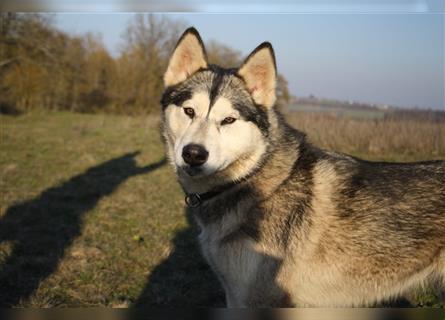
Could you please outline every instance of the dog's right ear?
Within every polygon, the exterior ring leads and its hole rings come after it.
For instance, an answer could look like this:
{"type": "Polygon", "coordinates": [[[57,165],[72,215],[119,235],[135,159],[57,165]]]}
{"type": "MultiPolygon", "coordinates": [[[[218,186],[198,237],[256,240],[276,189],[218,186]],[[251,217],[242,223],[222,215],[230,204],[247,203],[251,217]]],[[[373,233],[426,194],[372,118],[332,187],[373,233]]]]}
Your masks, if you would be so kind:
{"type": "Polygon", "coordinates": [[[187,79],[191,75],[200,69],[207,68],[207,59],[205,49],[201,38],[198,32],[194,27],[189,27],[183,34],[179,40],[171,57],[168,64],[167,70],[164,75],[164,83],[165,87],[173,86],[187,79]]]}

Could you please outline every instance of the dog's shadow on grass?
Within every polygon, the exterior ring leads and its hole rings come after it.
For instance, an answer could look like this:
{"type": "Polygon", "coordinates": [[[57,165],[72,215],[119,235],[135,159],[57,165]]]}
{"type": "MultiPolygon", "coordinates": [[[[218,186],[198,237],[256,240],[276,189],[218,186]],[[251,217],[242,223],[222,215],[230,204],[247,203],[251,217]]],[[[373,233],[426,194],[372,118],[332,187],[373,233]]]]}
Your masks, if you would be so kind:
{"type": "Polygon", "coordinates": [[[225,306],[225,299],[223,290],[218,280],[213,272],[203,258],[199,247],[198,238],[198,228],[192,220],[191,213],[185,212],[188,222],[188,227],[178,232],[172,240],[174,248],[167,258],[160,263],[150,274],[142,292],[132,306],[136,308],[155,306],[176,307],[221,307],[225,306]]]}
{"type": "Polygon", "coordinates": [[[134,157],[140,152],[133,152],[118,157],[91,168],[85,172],[72,178],[60,185],[43,191],[38,197],[9,207],[4,215],[0,219],[0,242],[11,241],[12,245],[11,252],[4,253],[0,257],[0,306],[14,306],[27,299],[34,293],[41,283],[56,270],[66,248],[81,234],[84,216],[93,209],[101,198],[110,194],[122,183],[128,178],[153,171],[166,163],[166,159],[157,162],[144,167],[137,167],[134,157]]]}

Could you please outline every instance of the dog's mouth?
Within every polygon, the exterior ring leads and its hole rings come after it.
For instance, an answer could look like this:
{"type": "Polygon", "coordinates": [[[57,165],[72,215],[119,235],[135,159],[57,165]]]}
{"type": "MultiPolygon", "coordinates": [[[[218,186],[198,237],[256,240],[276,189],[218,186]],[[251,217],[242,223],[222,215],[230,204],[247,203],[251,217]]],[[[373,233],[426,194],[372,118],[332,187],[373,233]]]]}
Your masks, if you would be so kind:
{"type": "Polygon", "coordinates": [[[191,177],[193,177],[200,176],[204,174],[204,169],[201,167],[186,166],[182,166],[181,168],[185,173],[191,177]]]}
{"type": "Polygon", "coordinates": [[[214,174],[217,170],[213,170],[210,168],[203,166],[193,166],[185,165],[179,167],[179,172],[188,177],[193,178],[200,178],[210,176],[214,174]]]}

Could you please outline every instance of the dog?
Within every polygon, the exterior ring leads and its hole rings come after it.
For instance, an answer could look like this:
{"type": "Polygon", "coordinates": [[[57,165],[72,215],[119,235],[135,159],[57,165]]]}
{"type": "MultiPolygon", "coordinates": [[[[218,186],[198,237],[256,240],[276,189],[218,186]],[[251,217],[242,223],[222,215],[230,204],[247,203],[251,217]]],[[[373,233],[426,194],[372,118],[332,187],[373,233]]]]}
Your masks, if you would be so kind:
{"type": "Polygon", "coordinates": [[[277,72],[274,52],[270,43],[264,42],[249,55],[238,69],[226,69],[208,63],[203,42],[196,29],[188,28],[180,38],[171,56],[163,79],[165,88],[161,101],[162,109],[161,127],[167,155],[186,195],[185,200],[200,229],[199,240],[203,255],[219,279],[224,289],[228,307],[276,307],[305,306],[314,307],[371,306],[398,297],[414,287],[432,282],[444,292],[445,266],[445,161],[410,163],[369,162],[344,154],[322,150],[309,143],[304,133],[288,125],[276,106],[276,84],[277,72]]]}

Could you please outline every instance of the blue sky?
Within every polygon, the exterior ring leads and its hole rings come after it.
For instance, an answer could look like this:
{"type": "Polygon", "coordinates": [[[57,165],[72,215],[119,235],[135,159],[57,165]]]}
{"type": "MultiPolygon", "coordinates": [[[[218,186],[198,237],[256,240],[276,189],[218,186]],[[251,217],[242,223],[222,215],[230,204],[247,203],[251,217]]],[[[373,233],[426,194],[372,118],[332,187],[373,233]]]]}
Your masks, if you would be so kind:
{"type": "MultiPolygon", "coordinates": [[[[181,14],[167,14],[170,18],[181,20],[187,25],[193,25],[198,29],[205,42],[214,39],[239,50],[246,55],[263,41],[269,41],[273,44],[277,58],[278,70],[287,78],[291,92],[299,97],[311,94],[321,97],[412,107],[445,109],[444,98],[445,85],[444,42],[444,14],[318,14],[231,14],[183,13],[181,14]]],[[[71,33],[80,34],[90,31],[102,34],[104,43],[113,55],[118,56],[123,32],[128,22],[133,18],[133,14],[104,13],[100,14],[71,14],[56,14],[56,24],[60,29],[71,33]]]]}

